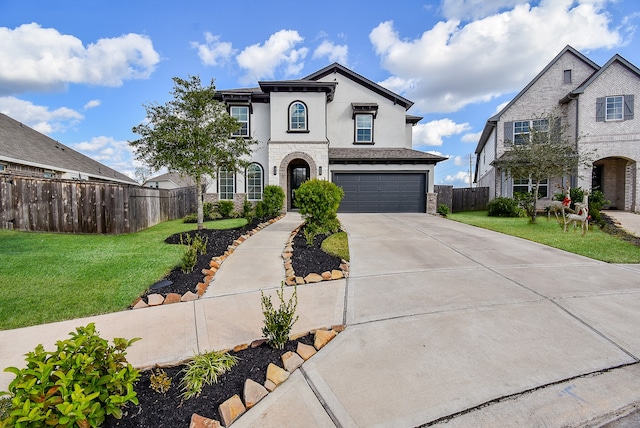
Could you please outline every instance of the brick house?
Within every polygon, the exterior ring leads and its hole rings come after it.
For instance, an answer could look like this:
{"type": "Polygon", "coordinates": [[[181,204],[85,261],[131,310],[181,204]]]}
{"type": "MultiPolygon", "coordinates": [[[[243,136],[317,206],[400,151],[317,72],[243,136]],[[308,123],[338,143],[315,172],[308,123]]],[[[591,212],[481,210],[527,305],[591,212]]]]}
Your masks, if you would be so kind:
{"type": "Polygon", "coordinates": [[[207,201],[233,200],[238,208],[246,198],[250,201],[260,200],[265,185],[278,185],[286,192],[286,210],[295,209],[293,195],[303,181],[313,178],[329,180],[344,188],[345,194],[340,210],[346,212],[435,212],[434,175],[435,165],[446,158],[412,149],[412,128],[421,118],[407,114],[412,102],[363,77],[339,64],[335,63],[304,78],[297,80],[259,82],[259,88],[217,90],[216,97],[242,125],[236,136],[251,137],[259,142],[251,156],[251,165],[244,171],[237,173],[221,170],[215,180],[208,180],[205,196],[207,201]]]}
{"type": "Polygon", "coordinates": [[[476,157],[475,182],[480,186],[489,187],[491,198],[502,196],[513,196],[514,192],[529,191],[533,183],[527,178],[512,177],[491,164],[515,143],[535,125],[534,118],[553,111],[559,112],[560,118],[567,126],[567,132],[576,143],[580,153],[595,153],[592,164],[588,167],[581,167],[577,175],[565,177],[550,177],[539,184],[542,196],[538,207],[547,205],[560,186],[567,185],[584,189],[600,189],[611,203],[605,207],[640,213],[640,120],[634,117],[635,94],[640,92],[640,69],[620,56],[615,54],[603,67],[598,65],[572,47],[567,46],[520,92],[500,112],[488,119],[475,151],[476,157]]]}

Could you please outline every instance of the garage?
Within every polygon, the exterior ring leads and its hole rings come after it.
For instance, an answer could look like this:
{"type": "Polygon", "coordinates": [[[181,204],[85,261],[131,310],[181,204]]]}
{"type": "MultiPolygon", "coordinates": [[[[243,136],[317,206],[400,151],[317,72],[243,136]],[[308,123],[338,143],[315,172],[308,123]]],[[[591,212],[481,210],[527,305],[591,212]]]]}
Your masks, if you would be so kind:
{"type": "Polygon", "coordinates": [[[345,194],[340,206],[339,212],[418,212],[422,213],[426,212],[426,173],[396,173],[390,172],[368,173],[360,172],[356,173],[344,172],[335,172],[333,178],[334,183],[343,188],[345,194]]]}

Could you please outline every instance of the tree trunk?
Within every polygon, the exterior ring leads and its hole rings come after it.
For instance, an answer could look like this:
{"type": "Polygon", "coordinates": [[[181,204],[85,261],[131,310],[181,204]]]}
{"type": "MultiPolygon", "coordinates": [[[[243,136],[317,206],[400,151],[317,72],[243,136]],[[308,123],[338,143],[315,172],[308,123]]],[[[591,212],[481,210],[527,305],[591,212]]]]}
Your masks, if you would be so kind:
{"type": "Polygon", "coordinates": [[[196,187],[197,212],[197,229],[200,230],[204,229],[203,222],[203,201],[202,184],[201,186],[202,181],[202,177],[199,175],[195,177],[196,187]]]}
{"type": "Polygon", "coordinates": [[[537,219],[537,205],[539,186],[539,180],[536,180],[536,183],[534,188],[533,199],[533,208],[531,221],[534,225],[535,224],[537,219]]]}

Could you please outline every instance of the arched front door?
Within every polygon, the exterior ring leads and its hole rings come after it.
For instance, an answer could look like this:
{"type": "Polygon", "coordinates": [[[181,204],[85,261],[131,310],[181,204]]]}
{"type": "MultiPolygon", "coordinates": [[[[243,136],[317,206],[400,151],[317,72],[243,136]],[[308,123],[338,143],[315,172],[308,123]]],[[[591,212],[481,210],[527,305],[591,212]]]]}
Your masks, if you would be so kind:
{"type": "Polygon", "coordinates": [[[290,162],[288,168],[288,199],[290,202],[289,209],[295,209],[299,208],[295,204],[295,193],[302,183],[310,179],[310,168],[308,163],[301,159],[295,159],[290,162]]]}

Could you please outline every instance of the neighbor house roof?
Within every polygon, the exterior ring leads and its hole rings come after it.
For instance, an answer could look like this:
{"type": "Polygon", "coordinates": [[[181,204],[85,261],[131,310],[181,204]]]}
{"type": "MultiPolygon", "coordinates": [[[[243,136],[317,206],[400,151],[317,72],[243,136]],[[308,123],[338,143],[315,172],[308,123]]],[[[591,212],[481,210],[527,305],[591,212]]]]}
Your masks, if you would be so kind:
{"type": "Polygon", "coordinates": [[[446,160],[447,158],[429,153],[405,148],[329,148],[329,164],[344,163],[371,163],[382,164],[386,163],[391,164],[403,163],[408,164],[435,164],[438,162],[446,160]]]}
{"type": "Polygon", "coordinates": [[[0,114],[0,159],[7,162],[41,168],[70,174],[79,178],[85,178],[104,180],[129,184],[138,184],[133,179],[86,156],[19,122],[4,114],[0,114]]]}
{"type": "Polygon", "coordinates": [[[171,173],[166,173],[153,177],[149,178],[144,181],[143,186],[149,182],[153,182],[166,181],[174,183],[178,187],[188,187],[195,186],[195,182],[191,177],[185,176],[175,172],[169,172],[171,173]]]}

